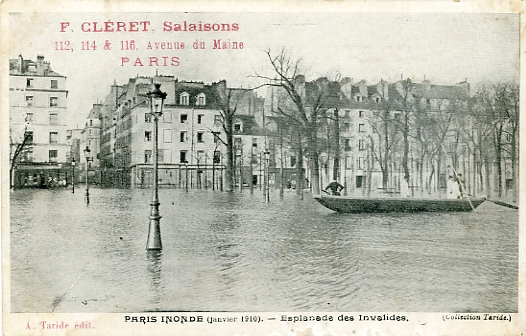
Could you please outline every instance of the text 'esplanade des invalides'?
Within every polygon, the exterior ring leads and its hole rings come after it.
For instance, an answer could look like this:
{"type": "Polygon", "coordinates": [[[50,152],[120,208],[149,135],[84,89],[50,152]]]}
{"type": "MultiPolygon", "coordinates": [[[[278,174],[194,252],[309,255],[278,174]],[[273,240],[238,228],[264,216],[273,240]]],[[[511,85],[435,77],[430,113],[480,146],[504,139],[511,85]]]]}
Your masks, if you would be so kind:
{"type": "MultiPolygon", "coordinates": [[[[81,32],[101,32],[105,33],[118,32],[145,32],[152,31],[150,21],[113,21],[109,20],[102,22],[95,21],[91,22],[83,22],[80,26],[81,32]]],[[[180,23],[169,21],[163,21],[163,32],[191,32],[195,31],[198,32],[239,31],[239,23],[204,23],[200,21],[197,23],[188,23],[186,20],[180,23]]],[[[70,22],[60,22],[60,32],[65,32],[71,26],[70,22]]]]}

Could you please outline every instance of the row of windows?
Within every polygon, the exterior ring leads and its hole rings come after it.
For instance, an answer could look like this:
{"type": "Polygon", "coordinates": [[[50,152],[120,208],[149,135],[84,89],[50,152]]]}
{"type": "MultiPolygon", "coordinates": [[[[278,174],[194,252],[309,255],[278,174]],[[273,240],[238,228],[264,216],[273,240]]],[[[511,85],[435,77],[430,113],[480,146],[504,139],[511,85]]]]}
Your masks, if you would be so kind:
{"type": "MultiPolygon", "coordinates": [[[[48,150],[48,162],[58,162],[58,150],[48,150]]],[[[33,153],[31,149],[30,149],[24,153],[24,161],[33,161],[32,153],[33,155],[33,153]]]]}
{"type": "MultiPolygon", "coordinates": [[[[170,112],[164,112],[162,118],[163,118],[163,122],[167,123],[171,123],[172,121],[172,113],[170,112]]],[[[180,114],[179,119],[180,123],[185,124],[189,123],[188,122],[188,114],[180,114]]],[[[205,115],[203,114],[198,114],[197,117],[197,124],[203,124],[205,119],[205,115]]],[[[150,124],[153,120],[153,116],[149,113],[145,113],[145,122],[150,124]]],[[[214,119],[214,123],[216,124],[221,122],[221,117],[220,115],[216,115],[214,119]]]]}
{"type": "MultiPolygon", "coordinates": [[[[355,101],[359,102],[363,102],[365,101],[365,97],[359,94],[354,96],[355,101]]],[[[375,96],[371,99],[376,102],[378,102],[377,103],[381,101],[381,97],[377,96],[375,96]]]]}
{"type": "MultiPolygon", "coordinates": [[[[358,112],[358,117],[360,118],[364,118],[365,116],[365,111],[361,110],[359,111],[358,112]]],[[[344,117],[349,118],[350,116],[350,110],[346,109],[345,111],[344,109],[344,117]]]]}
{"type": "MultiPolygon", "coordinates": [[[[26,81],[26,87],[29,88],[34,88],[34,79],[32,78],[27,78],[26,81]]],[[[50,88],[53,89],[58,89],[58,80],[52,80],[54,79],[50,80],[50,88]]]]}
{"type": "MultiPolygon", "coordinates": [[[[172,130],[163,130],[163,142],[166,143],[171,143],[172,141],[172,130]]],[[[187,142],[188,140],[188,132],[186,131],[181,131],[179,134],[179,142],[187,142]]],[[[144,136],[144,141],[146,142],[150,142],[152,141],[153,133],[152,131],[145,131],[144,136]]],[[[200,143],[204,143],[204,136],[205,132],[204,131],[201,131],[197,132],[197,142],[200,143]]],[[[218,139],[217,134],[214,133],[214,143],[217,143],[218,139]]]]}
{"type": "MultiPolygon", "coordinates": [[[[349,132],[350,130],[350,123],[343,123],[340,129],[343,132],[349,132]]],[[[365,132],[365,124],[359,124],[358,127],[358,131],[361,133],[365,132]]]]}
{"type": "MultiPolygon", "coordinates": [[[[57,131],[52,131],[50,132],[49,133],[49,144],[58,144],[59,142],[59,135],[57,131]]],[[[123,147],[131,142],[129,136],[124,136],[126,137],[118,138],[115,146],[119,145],[119,147],[123,147]]],[[[34,140],[34,132],[32,131],[27,131],[25,132],[26,144],[28,145],[33,144],[34,140]]],[[[91,140],[88,141],[90,142],[87,146],[91,146],[91,140]]],[[[198,141],[201,142],[203,141],[198,141]]]]}
{"type": "MultiPolygon", "coordinates": [[[[49,144],[58,144],[59,142],[59,136],[57,131],[52,131],[50,132],[49,133],[49,144]]],[[[27,145],[29,145],[33,144],[34,140],[34,135],[33,131],[26,131],[24,135],[26,142],[27,145]]]]}
{"type": "MultiPolygon", "coordinates": [[[[26,106],[33,106],[34,104],[34,96],[30,95],[26,96],[25,95],[25,100],[26,106]]],[[[50,97],[49,100],[49,107],[58,107],[58,97],[50,97]]]]}
{"type": "MultiPolygon", "coordinates": [[[[49,125],[59,125],[59,117],[58,113],[49,113],[49,125]]],[[[26,123],[31,124],[34,122],[34,114],[31,112],[27,112],[26,114],[25,121],[26,123]]]]}
{"type": "MultiPolygon", "coordinates": [[[[206,105],[206,95],[203,93],[197,94],[195,106],[202,106],[206,105]]],[[[179,104],[182,105],[189,105],[189,99],[190,95],[186,92],[184,92],[180,94],[179,99],[179,104]]]]}
{"type": "MultiPolygon", "coordinates": [[[[170,149],[158,149],[158,162],[165,163],[171,163],[171,153],[172,153],[170,149]]],[[[188,150],[180,150],[179,153],[179,163],[188,163],[188,150]]],[[[151,163],[153,159],[152,154],[152,150],[144,150],[144,163],[148,164],[151,163]]],[[[199,149],[196,154],[197,161],[203,163],[206,159],[205,151],[199,149]]],[[[214,151],[213,158],[213,164],[221,164],[221,151],[214,151]]]]}
{"type": "MultiPolygon", "coordinates": [[[[350,125],[349,123],[345,123],[341,126],[340,130],[343,132],[349,132],[350,130],[350,125]]],[[[359,124],[358,127],[358,132],[363,133],[365,132],[365,124],[359,124]]]]}
{"type": "MultiPolygon", "coordinates": [[[[365,150],[366,148],[366,141],[363,139],[359,139],[358,142],[358,150],[361,151],[365,150]]],[[[345,139],[344,146],[345,151],[351,151],[352,149],[351,143],[351,139],[345,139]]]]}

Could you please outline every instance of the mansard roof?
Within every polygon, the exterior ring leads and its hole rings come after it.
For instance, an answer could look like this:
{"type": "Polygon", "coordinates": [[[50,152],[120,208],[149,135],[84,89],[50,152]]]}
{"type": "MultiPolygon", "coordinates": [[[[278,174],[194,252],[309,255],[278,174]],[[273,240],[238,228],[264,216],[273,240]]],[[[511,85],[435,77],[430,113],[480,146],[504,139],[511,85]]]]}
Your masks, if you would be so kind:
{"type": "Polygon", "coordinates": [[[10,75],[17,76],[47,77],[61,77],[65,78],[65,76],[59,74],[51,69],[49,62],[45,61],[43,56],[41,55],[38,56],[38,62],[31,60],[24,60],[20,54],[19,58],[11,59],[9,61],[9,71],[10,75]],[[34,67],[35,71],[29,71],[30,67],[34,67]]]}

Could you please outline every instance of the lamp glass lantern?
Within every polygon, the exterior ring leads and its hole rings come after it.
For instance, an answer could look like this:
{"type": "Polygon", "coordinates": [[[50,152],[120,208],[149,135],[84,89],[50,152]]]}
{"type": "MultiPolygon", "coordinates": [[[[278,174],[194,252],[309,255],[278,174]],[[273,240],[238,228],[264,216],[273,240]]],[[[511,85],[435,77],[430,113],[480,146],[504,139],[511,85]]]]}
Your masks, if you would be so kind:
{"type": "Polygon", "coordinates": [[[91,156],[89,155],[91,155],[91,151],[89,147],[87,145],[86,148],[83,150],[85,157],[86,160],[89,161],[91,156]]]}
{"type": "Polygon", "coordinates": [[[155,83],[154,86],[154,90],[150,92],[147,93],[148,98],[150,99],[150,103],[151,113],[154,117],[159,118],[162,114],[163,109],[164,101],[165,100],[167,95],[166,93],[161,91],[160,88],[161,84],[159,83],[155,83]]]}

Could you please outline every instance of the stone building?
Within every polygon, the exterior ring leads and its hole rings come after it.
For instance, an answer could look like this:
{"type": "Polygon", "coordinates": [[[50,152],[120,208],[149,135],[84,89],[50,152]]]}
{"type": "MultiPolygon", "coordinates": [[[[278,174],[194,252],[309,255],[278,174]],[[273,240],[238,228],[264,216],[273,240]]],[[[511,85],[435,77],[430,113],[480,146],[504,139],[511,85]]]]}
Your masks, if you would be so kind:
{"type": "Polygon", "coordinates": [[[10,111],[10,145],[11,179],[13,187],[42,187],[58,185],[64,185],[67,180],[67,121],[68,117],[67,102],[66,77],[54,72],[51,68],[50,63],[44,60],[44,56],[38,55],[36,61],[26,60],[20,55],[18,58],[9,60],[9,81],[10,93],[9,97],[10,111]]]}
{"type": "MultiPolygon", "coordinates": [[[[101,180],[103,184],[138,188],[151,186],[153,182],[152,160],[153,156],[153,118],[150,113],[150,108],[147,93],[152,90],[154,83],[161,83],[161,90],[167,93],[162,115],[158,124],[159,160],[159,186],[164,187],[221,188],[224,179],[225,149],[221,113],[218,102],[217,86],[227,84],[223,82],[209,84],[180,81],[172,76],[163,76],[157,75],[153,77],[141,77],[131,78],[126,84],[121,86],[114,84],[102,105],[99,113],[100,125],[100,164],[101,180]]],[[[239,114],[249,116],[254,115],[249,94],[246,101],[239,103],[239,114]]]]}
{"type": "MultiPolygon", "coordinates": [[[[473,174],[468,168],[473,160],[465,150],[467,140],[457,148],[453,147],[460,134],[471,127],[467,124],[460,125],[458,121],[469,109],[469,83],[464,82],[453,85],[436,85],[427,81],[415,83],[408,79],[390,83],[382,80],[370,86],[364,79],[356,83],[348,77],[333,83],[323,77],[310,82],[299,76],[293,82],[308,114],[315,108],[320,109],[316,120],[317,148],[308,148],[304,125],[296,128],[304,132],[299,137],[304,148],[303,167],[307,179],[313,166],[310,162],[313,150],[317,151],[320,186],[326,186],[331,180],[336,179],[345,186],[344,194],[361,195],[379,194],[396,196],[400,194],[401,183],[407,178],[411,195],[444,191],[446,175],[464,172],[469,175],[469,180],[474,181],[473,174]],[[316,105],[320,100],[324,100],[322,105],[316,105]]],[[[283,119],[286,124],[294,120],[298,112],[296,107],[285,92],[280,87],[269,87],[265,103],[273,119],[283,119]]],[[[292,158],[298,159],[294,149],[294,130],[284,126],[288,147],[285,151],[292,158]]],[[[278,133],[273,132],[268,142],[276,141],[278,133]]],[[[474,187],[472,182],[466,187],[474,187]]]]}

